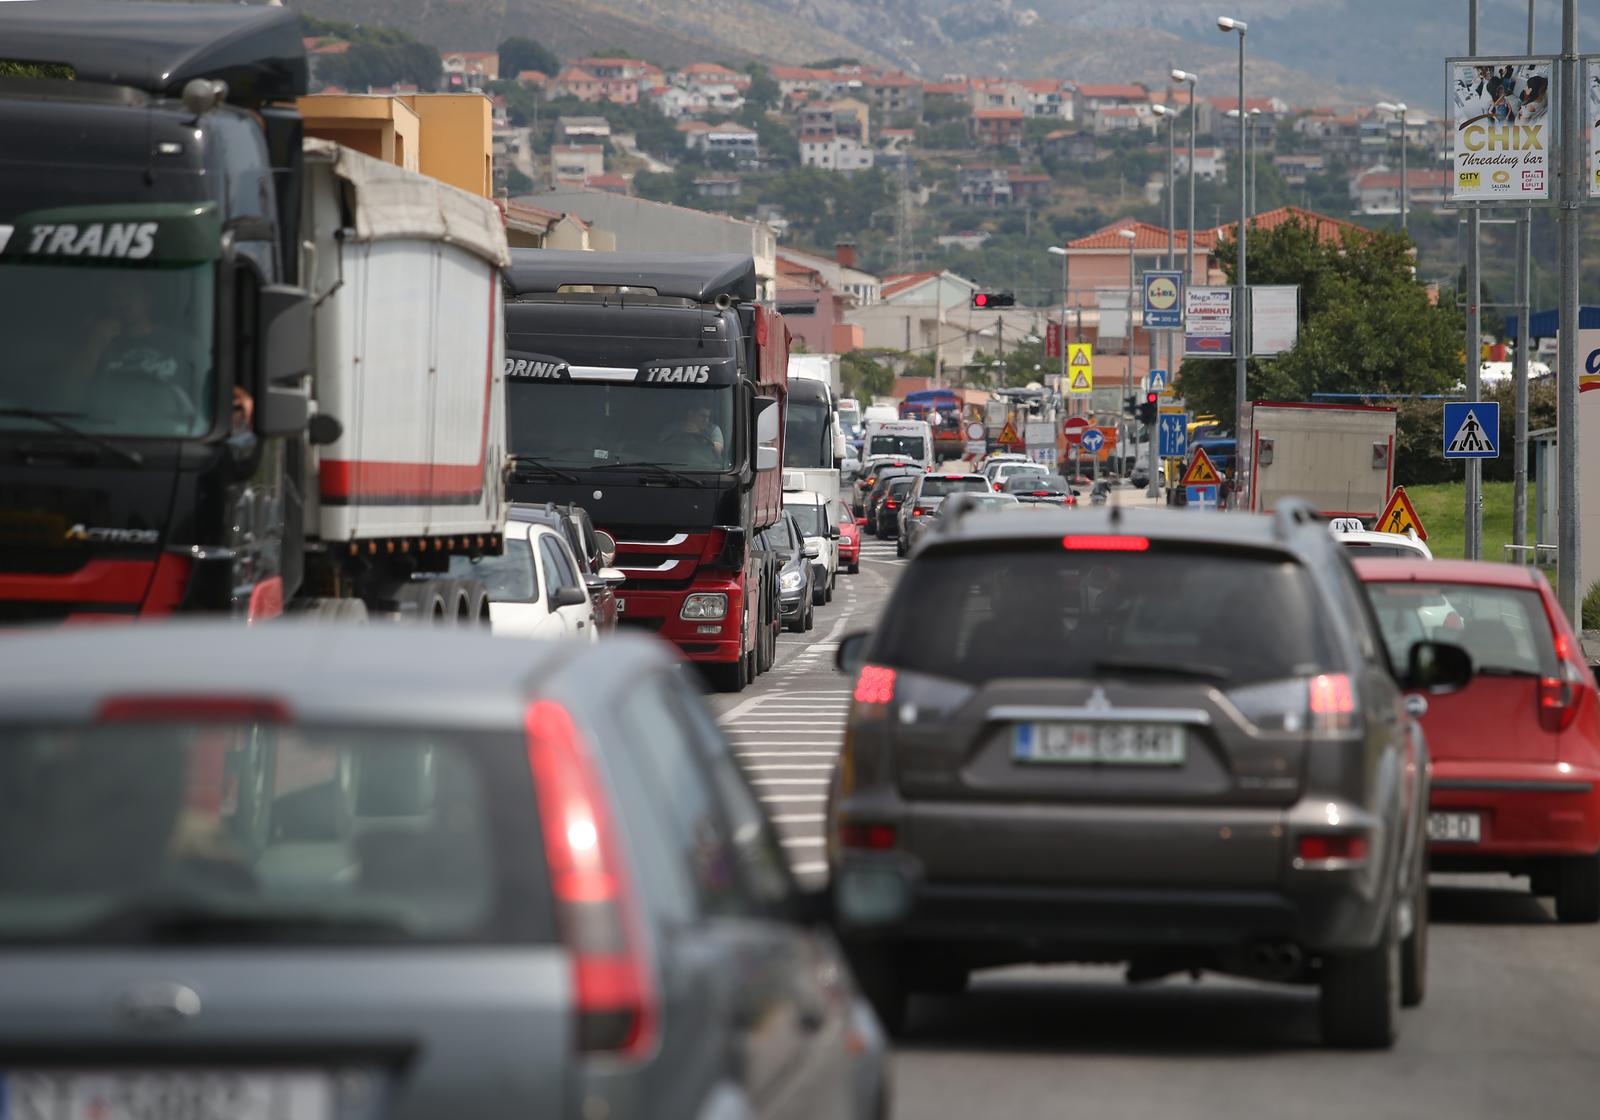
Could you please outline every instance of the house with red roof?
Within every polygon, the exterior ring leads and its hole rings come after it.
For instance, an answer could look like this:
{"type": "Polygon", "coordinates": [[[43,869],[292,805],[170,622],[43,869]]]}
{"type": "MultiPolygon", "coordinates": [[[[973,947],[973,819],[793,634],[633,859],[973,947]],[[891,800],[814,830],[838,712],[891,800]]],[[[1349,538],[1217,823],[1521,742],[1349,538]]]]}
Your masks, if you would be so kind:
{"type": "Polygon", "coordinates": [[[446,81],[447,88],[456,85],[469,89],[482,89],[485,84],[499,79],[499,52],[444,51],[440,54],[442,71],[446,81]]]}
{"type": "Polygon", "coordinates": [[[1075,119],[1074,102],[1070,85],[1060,79],[1029,79],[1015,83],[1023,89],[1025,100],[1022,106],[1026,117],[1069,122],[1075,119]]]}
{"type": "Polygon", "coordinates": [[[997,108],[993,109],[974,109],[971,118],[971,132],[974,140],[983,147],[1020,146],[1024,135],[1024,114],[1021,108],[997,108]]]}
{"type": "Polygon", "coordinates": [[[864,80],[862,90],[872,105],[886,118],[896,116],[909,116],[920,120],[923,108],[923,84],[921,80],[897,71],[871,76],[864,80]]]}
{"type": "Polygon", "coordinates": [[[578,66],[568,65],[562,69],[548,87],[549,96],[553,98],[567,97],[587,102],[599,102],[605,98],[605,83],[597,76],[578,66]]]}
{"type": "Polygon", "coordinates": [[[1087,122],[1094,111],[1105,107],[1147,105],[1151,104],[1151,91],[1141,83],[1077,83],[1073,89],[1074,112],[1077,120],[1087,122]]]}

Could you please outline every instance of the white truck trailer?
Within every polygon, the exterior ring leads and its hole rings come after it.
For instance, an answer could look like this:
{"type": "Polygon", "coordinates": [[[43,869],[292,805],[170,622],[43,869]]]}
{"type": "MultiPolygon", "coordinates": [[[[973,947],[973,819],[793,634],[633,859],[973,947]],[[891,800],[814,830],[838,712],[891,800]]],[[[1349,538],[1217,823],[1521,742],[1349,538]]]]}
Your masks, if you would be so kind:
{"type": "Polygon", "coordinates": [[[1258,512],[1271,512],[1284,498],[1297,497],[1312,503],[1325,517],[1357,517],[1370,524],[1382,511],[1393,488],[1396,411],[1393,407],[1262,401],[1248,406],[1244,428],[1247,465],[1242,477],[1246,500],[1235,506],[1258,512]]]}

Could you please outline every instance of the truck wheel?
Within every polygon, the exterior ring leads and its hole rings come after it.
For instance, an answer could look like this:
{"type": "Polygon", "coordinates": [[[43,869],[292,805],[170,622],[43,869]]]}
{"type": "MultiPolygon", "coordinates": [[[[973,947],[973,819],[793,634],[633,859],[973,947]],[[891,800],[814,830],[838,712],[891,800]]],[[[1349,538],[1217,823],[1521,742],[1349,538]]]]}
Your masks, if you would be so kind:
{"type": "Polygon", "coordinates": [[[400,589],[396,597],[400,615],[404,621],[425,625],[441,625],[454,620],[455,612],[452,598],[453,588],[447,585],[452,581],[428,580],[404,584],[400,589]]]}
{"type": "Polygon", "coordinates": [[[460,597],[457,604],[458,610],[457,620],[458,624],[470,627],[477,626],[487,626],[489,622],[488,593],[482,582],[476,579],[467,578],[457,581],[460,597]]]}
{"type": "Polygon", "coordinates": [[[1590,924],[1600,921],[1600,856],[1581,856],[1564,859],[1558,864],[1555,900],[1557,917],[1560,922],[1570,924],[1590,924]]]}
{"type": "Polygon", "coordinates": [[[762,616],[758,646],[757,663],[758,674],[770,671],[775,661],[777,622],[768,618],[764,607],[762,616]]]}
{"type": "Polygon", "coordinates": [[[742,655],[732,663],[718,664],[708,664],[704,666],[705,673],[713,688],[717,691],[735,693],[742,691],[749,682],[748,671],[748,658],[742,655]]]}
{"type": "Polygon", "coordinates": [[[1320,985],[1320,1016],[1324,1044],[1349,1049],[1390,1049],[1397,1035],[1400,990],[1401,954],[1392,919],[1386,919],[1380,941],[1369,949],[1324,957],[1320,985]]]}
{"type": "Polygon", "coordinates": [[[299,613],[306,619],[321,623],[348,625],[366,625],[370,619],[366,603],[359,599],[319,598],[308,601],[299,613]]]}

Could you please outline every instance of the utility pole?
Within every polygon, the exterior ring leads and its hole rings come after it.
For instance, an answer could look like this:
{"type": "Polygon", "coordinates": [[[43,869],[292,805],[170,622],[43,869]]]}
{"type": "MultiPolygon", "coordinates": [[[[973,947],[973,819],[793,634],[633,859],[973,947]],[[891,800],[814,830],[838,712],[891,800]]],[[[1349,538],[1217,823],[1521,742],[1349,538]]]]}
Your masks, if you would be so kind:
{"type": "MultiPolygon", "coordinates": [[[[1531,301],[1530,296],[1531,266],[1531,207],[1524,207],[1517,221],[1517,252],[1515,301],[1517,305],[1518,325],[1514,357],[1514,410],[1513,515],[1512,542],[1518,546],[1526,546],[1527,494],[1527,447],[1529,424],[1528,365],[1529,358],[1531,301]]],[[[1526,53],[1531,55],[1535,46],[1535,0],[1527,0],[1526,53]]]]}
{"type": "MultiPolygon", "coordinates": [[[[1479,254],[1480,220],[1479,206],[1467,208],[1466,247],[1466,320],[1465,333],[1466,397],[1471,403],[1479,400],[1481,389],[1481,287],[1479,254]]],[[[1464,553],[1467,560],[1481,560],[1481,460],[1467,458],[1465,462],[1464,513],[1464,553]]],[[[1479,0],[1469,0],[1468,56],[1476,58],[1478,53],[1479,0]]]]}
{"type": "Polygon", "coordinates": [[[1581,557],[1578,399],[1579,395],[1578,347],[1580,259],[1580,208],[1588,190],[1583,167],[1586,157],[1584,104],[1579,75],[1576,0],[1564,0],[1561,57],[1562,141],[1557,150],[1561,158],[1559,226],[1560,238],[1560,280],[1558,398],[1559,518],[1557,595],[1574,627],[1582,628],[1581,557]]]}
{"type": "Polygon", "coordinates": [[[1244,21],[1223,17],[1216,22],[1220,30],[1237,34],[1239,51],[1238,95],[1240,159],[1239,204],[1240,209],[1237,244],[1236,285],[1233,312],[1234,323],[1233,342],[1235,353],[1235,431],[1236,447],[1233,484],[1236,493],[1243,483],[1241,468],[1245,449],[1243,427],[1247,393],[1246,351],[1248,334],[1246,322],[1248,294],[1247,259],[1247,218],[1248,214],[1246,146],[1247,114],[1245,110],[1245,40],[1247,25],[1244,21]]]}

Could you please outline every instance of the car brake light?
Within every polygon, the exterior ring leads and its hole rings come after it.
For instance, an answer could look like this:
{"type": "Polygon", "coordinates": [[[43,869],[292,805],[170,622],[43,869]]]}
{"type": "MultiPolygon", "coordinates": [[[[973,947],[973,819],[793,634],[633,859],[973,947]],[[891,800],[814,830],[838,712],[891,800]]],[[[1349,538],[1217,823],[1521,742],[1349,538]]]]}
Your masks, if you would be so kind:
{"type": "Polygon", "coordinates": [[[1366,835],[1347,833],[1330,833],[1326,834],[1306,834],[1299,838],[1297,849],[1298,860],[1305,863],[1329,863],[1333,862],[1352,863],[1364,862],[1367,858],[1369,847],[1366,835]]]}
{"type": "Polygon", "coordinates": [[[652,966],[645,956],[641,923],[616,828],[598,775],[567,710],[552,701],[538,701],[525,714],[529,761],[533,776],[552,888],[564,938],[571,955],[578,1026],[578,1049],[587,1052],[607,1052],[635,1058],[645,1055],[655,1042],[657,1000],[652,966]]]}
{"type": "Polygon", "coordinates": [[[897,844],[897,829],[893,825],[841,822],[839,829],[839,838],[841,846],[848,849],[862,849],[878,851],[893,850],[897,844]]]}
{"type": "Polygon", "coordinates": [[[1571,663],[1563,659],[1559,676],[1541,678],[1539,683],[1538,698],[1540,725],[1546,732],[1560,732],[1568,728],[1575,719],[1581,696],[1581,677],[1571,663]]]}
{"type": "Polygon", "coordinates": [[[925,510],[919,507],[913,509],[912,514],[915,517],[921,517],[925,515],[925,510]]]}
{"type": "Polygon", "coordinates": [[[1061,542],[1064,549],[1071,551],[1148,551],[1150,543],[1148,538],[1136,536],[1110,535],[1070,535],[1062,538],[1061,542]]]}
{"type": "Polygon", "coordinates": [[[280,700],[254,697],[194,696],[129,696],[108,698],[97,708],[96,719],[103,722],[220,722],[287,723],[291,721],[290,709],[280,700]]]}
{"type": "Polygon", "coordinates": [[[886,499],[885,504],[886,508],[893,509],[898,508],[898,503],[891,499],[886,499]]]}
{"type": "Polygon", "coordinates": [[[893,700],[896,673],[894,669],[880,666],[866,665],[862,669],[858,677],[853,695],[855,701],[867,704],[887,704],[893,700]]]}
{"type": "Polygon", "coordinates": [[[1343,733],[1355,728],[1356,703],[1350,677],[1344,674],[1320,674],[1307,681],[1307,700],[1310,728],[1313,733],[1343,733]]]}
{"type": "Polygon", "coordinates": [[[995,483],[993,486],[993,490],[996,492],[1002,492],[1003,488],[1001,484],[995,483]]]}

